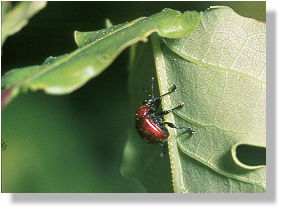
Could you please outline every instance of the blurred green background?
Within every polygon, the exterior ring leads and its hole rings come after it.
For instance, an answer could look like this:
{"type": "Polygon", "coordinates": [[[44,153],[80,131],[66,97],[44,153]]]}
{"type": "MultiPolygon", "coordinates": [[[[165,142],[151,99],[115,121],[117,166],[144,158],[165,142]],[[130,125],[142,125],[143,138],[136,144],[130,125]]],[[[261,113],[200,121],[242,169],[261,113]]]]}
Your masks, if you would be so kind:
{"type": "MultiPolygon", "coordinates": [[[[92,80],[80,89],[71,94],[63,96],[55,96],[47,95],[41,92],[30,93],[18,96],[2,113],[2,140],[6,143],[7,147],[2,153],[2,192],[138,192],[143,191],[134,180],[124,178],[120,173],[120,166],[123,150],[126,140],[128,127],[134,126],[134,118],[130,113],[127,79],[128,50],[125,50],[107,70],[98,77],[92,80]]],[[[115,24],[126,22],[142,16],[148,16],[158,12],[165,8],[170,8],[182,11],[191,10],[203,11],[211,5],[228,5],[241,15],[265,21],[265,2],[175,2],[49,2],[46,8],[33,17],[28,25],[13,36],[8,38],[2,49],[2,74],[11,69],[24,66],[40,64],[49,56],[56,56],[70,52],[76,49],[73,34],[74,30],[85,31],[92,31],[104,28],[105,19],[108,18],[115,24]]]]}

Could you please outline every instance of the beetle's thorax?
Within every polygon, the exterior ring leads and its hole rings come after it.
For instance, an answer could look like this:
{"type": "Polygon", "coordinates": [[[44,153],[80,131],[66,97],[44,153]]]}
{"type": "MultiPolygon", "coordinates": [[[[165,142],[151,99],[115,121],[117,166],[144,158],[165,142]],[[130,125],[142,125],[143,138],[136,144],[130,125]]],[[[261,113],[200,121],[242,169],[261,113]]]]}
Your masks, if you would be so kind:
{"type": "Polygon", "coordinates": [[[150,114],[151,107],[148,105],[143,105],[139,107],[136,112],[136,117],[144,117],[149,114],[150,114]]]}

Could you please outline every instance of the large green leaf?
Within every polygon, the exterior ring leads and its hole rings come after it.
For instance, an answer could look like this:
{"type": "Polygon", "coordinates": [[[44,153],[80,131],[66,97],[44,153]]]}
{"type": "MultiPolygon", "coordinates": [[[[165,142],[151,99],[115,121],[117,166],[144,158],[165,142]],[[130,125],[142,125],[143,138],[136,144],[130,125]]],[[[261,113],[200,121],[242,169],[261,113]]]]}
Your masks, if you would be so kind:
{"type": "Polygon", "coordinates": [[[5,1],[7,2],[1,2],[2,8],[2,41],[2,45],[8,37],[8,36],[12,35],[20,30],[27,24],[29,19],[39,11],[43,9],[46,5],[46,1],[24,2],[20,2],[14,7],[12,7],[11,2],[5,1]]]}
{"type": "MultiPolygon", "coordinates": [[[[177,105],[181,101],[185,103],[185,107],[166,116],[164,120],[172,122],[180,126],[192,127],[196,131],[195,135],[170,129],[170,136],[168,143],[172,175],[173,187],[175,192],[206,192],[210,193],[227,192],[264,192],[266,187],[265,160],[265,70],[266,63],[265,36],[265,24],[258,21],[240,16],[231,9],[226,7],[210,9],[202,14],[201,22],[192,33],[183,38],[159,40],[156,36],[152,40],[160,92],[165,94],[174,83],[178,86],[178,91],[163,99],[163,109],[169,109],[177,105]]],[[[154,176],[163,176],[161,169],[153,169],[159,167],[158,162],[152,163],[156,157],[156,152],[146,152],[144,146],[137,142],[138,138],[131,134],[124,152],[124,160],[122,166],[122,171],[124,175],[138,178],[148,191],[156,191],[146,186],[152,183],[154,179],[145,174],[151,169],[155,171],[154,176]]],[[[139,85],[133,82],[133,86],[139,85]]]]}
{"type": "Polygon", "coordinates": [[[125,48],[139,41],[146,41],[148,35],[156,31],[160,36],[168,38],[176,38],[183,37],[192,31],[199,21],[200,15],[196,12],[188,12],[182,13],[170,9],[166,9],[159,13],[147,18],[143,17],[131,22],[111,27],[103,30],[83,33],[81,32],[75,32],[75,38],[76,42],[80,48],[69,54],[63,55],[57,58],[51,57],[41,65],[17,69],[15,69],[5,74],[2,81],[3,87],[7,88],[12,87],[13,89],[10,98],[6,98],[9,100],[19,92],[24,89],[37,90],[43,90],[47,93],[52,94],[64,94],[69,93],[84,85],[87,81],[103,72],[113,61],[125,48]]]}

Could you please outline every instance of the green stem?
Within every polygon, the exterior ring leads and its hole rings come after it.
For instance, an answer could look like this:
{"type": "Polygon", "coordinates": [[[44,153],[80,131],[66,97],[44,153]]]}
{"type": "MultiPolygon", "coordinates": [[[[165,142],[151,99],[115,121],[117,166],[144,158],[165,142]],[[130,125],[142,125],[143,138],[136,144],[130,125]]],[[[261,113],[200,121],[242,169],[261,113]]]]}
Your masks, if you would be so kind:
{"type": "MultiPolygon", "coordinates": [[[[179,156],[176,138],[177,133],[175,129],[171,129],[170,132],[170,136],[168,139],[168,144],[169,154],[171,166],[172,178],[173,188],[176,193],[184,192],[185,190],[181,173],[181,164],[179,156]]],[[[153,34],[151,39],[154,56],[157,74],[160,93],[163,94],[169,90],[169,87],[167,81],[167,75],[165,69],[165,65],[163,55],[161,51],[160,43],[160,39],[158,38],[157,34],[153,34]]],[[[162,105],[164,109],[170,109],[172,105],[171,104],[171,99],[169,95],[166,95],[162,101],[162,105]]],[[[166,121],[174,122],[174,116],[173,114],[169,114],[165,116],[166,121]]]]}

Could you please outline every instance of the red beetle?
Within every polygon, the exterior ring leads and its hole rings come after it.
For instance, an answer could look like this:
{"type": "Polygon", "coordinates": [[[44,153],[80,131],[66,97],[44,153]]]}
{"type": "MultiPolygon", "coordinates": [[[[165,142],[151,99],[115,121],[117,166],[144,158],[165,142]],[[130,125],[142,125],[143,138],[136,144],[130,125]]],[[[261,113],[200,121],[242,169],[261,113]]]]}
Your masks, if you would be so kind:
{"type": "Polygon", "coordinates": [[[159,144],[163,147],[169,136],[168,129],[164,126],[166,125],[172,128],[184,130],[189,130],[193,135],[194,131],[191,128],[175,126],[173,123],[168,122],[164,122],[163,116],[171,112],[176,109],[183,107],[184,103],[182,102],[177,106],[169,110],[166,110],[156,114],[156,112],[161,103],[162,97],[169,94],[173,92],[177,89],[176,85],[173,85],[173,88],[168,92],[161,96],[154,96],[154,77],[152,77],[151,84],[152,91],[148,99],[144,101],[142,105],[137,109],[136,114],[136,127],[138,132],[143,139],[147,142],[153,144],[159,144]]]}

